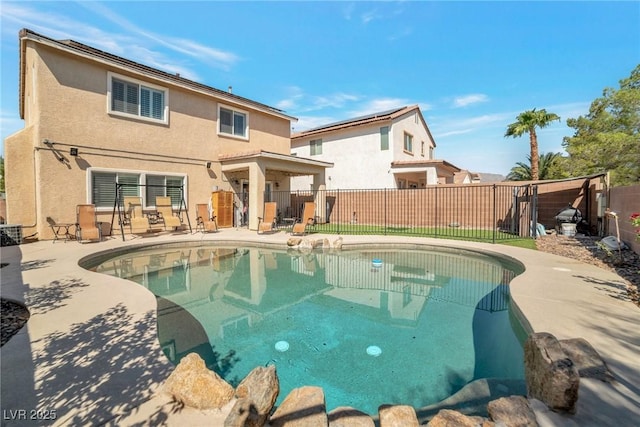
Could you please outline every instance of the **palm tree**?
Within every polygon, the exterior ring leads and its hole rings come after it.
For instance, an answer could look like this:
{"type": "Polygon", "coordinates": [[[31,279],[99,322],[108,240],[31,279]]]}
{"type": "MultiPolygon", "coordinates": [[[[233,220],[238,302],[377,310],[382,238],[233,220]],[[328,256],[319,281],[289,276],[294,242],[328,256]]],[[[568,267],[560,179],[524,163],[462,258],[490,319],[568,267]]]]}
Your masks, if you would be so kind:
{"type": "Polygon", "coordinates": [[[553,121],[560,120],[559,116],[553,113],[548,113],[545,109],[537,110],[535,108],[532,110],[528,110],[522,113],[517,116],[517,121],[508,125],[505,135],[505,137],[520,137],[525,133],[529,133],[531,152],[530,156],[531,162],[531,180],[539,180],[539,161],[538,146],[536,128],[543,128],[547,126],[553,121]]]}
{"type": "MultiPolygon", "coordinates": [[[[559,161],[562,157],[561,153],[548,152],[550,153],[541,153],[539,160],[539,179],[543,180],[548,179],[557,179],[564,177],[559,175],[557,172],[558,167],[554,169],[555,163],[559,161]]],[[[532,180],[531,156],[530,155],[526,157],[530,164],[526,164],[522,162],[517,162],[515,166],[510,171],[506,178],[511,181],[525,181],[532,180]]]]}

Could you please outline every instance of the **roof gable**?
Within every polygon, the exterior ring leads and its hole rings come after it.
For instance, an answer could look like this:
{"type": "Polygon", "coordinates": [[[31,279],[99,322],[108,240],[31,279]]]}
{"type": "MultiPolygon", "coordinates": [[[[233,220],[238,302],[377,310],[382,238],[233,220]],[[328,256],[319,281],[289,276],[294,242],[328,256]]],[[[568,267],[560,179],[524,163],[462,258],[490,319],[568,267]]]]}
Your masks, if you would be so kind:
{"type": "MultiPolygon", "coordinates": [[[[200,83],[182,77],[178,74],[174,74],[150,67],[78,42],[73,40],[57,40],[47,37],[25,28],[20,31],[19,36],[22,45],[20,55],[24,56],[24,41],[29,40],[41,43],[70,53],[125,69],[136,74],[145,76],[191,90],[197,91],[230,102],[293,121],[297,121],[297,118],[286,115],[284,111],[250,99],[200,83]]],[[[23,72],[21,71],[20,97],[22,99],[23,72]]],[[[21,116],[23,115],[21,106],[21,116]]]]}
{"type": "Polygon", "coordinates": [[[339,131],[345,129],[371,125],[371,124],[380,122],[391,121],[411,112],[416,111],[435,146],[435,141],[417,104],[412,106],[406,106],[362,116],[331,123],[318,127],[304,131],[292,134],[291,140],[299,139],[311,136],[320,136],[332,132],[339,131]]]}

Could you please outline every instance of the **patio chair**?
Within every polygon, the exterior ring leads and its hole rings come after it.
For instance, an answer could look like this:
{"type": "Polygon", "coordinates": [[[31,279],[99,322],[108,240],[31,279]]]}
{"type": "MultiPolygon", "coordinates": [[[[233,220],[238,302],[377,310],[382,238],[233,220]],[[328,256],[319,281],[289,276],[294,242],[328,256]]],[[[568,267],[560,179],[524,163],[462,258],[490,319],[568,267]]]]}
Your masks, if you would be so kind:
{"type": "Polygon", "coordinates": [[[92,204],[81,204],[76,207],[77,222],[76,225],[76,238],[79,242],[93,240],[101,241],[102,237],[101,232],[101,227],[97,220],[95,206],[92,204]]]}
{"type": "Polygon", "coordinates": [[[143,215],[142,202],[141,197],[135,196],[125,196],[123,200],[125,212],[125,217],[130,226],[131,234],[147,234],[151,229],[148,218],[143,215]]]}
{"type": "Polygon", "coordinates": [[[307,231],[307,227],[315,225],[315,202],[305,202],[302,217],[298,219],[296,223],[293,225],[291,233],[293,235],[304,235],[307,231]]]}
{"type": "Polygon", "coordinates": [[[277,208],[277,202],[265,202],[264,207],[263,217],[259,217],[258,234],[263,233],[269,231],[274,231],[275,227],[277,208]]]}
{"type": "Polygon", "coordinates": [[[196,230],[201,229],[202,232],[214,232],[218,231],[218,228],[216,220],[216,216],[212,215],[213,211],[209,209],[209,204],[196,204],[197,221],[196,230]]]}
{"type": "Polygon", "coordinates": [[[156,210],[158,214],[158,218],[163,222],[165,229],[171,229],[175,230],[182,226],[182,223],[179,217],[174,215],[172,207],[171,198],[167,196],[156,196],[156,210]]]}

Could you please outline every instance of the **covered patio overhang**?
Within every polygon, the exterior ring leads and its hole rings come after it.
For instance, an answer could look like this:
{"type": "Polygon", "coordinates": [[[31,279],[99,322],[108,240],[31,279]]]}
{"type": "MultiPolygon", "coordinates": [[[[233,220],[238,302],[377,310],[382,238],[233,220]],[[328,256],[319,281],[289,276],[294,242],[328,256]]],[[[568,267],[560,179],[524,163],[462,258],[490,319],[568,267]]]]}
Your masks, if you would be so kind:
{"type": "MultiPolygon", "coordinates": [[[[249,194],[248,225],[250,230],[258,230],[258,217],[262,215],[266,185],[268,175],[288,180],[284,189],[289,189],[288,179],[293,176],[313,176],[313,190],[317,197],[324,197],[324,191],[316,191],[326,189],[326,168],[332,168],[334,164],[285,154],[275,153],[260,150],[253,152],[238,153],[219,155],[222,173],[228,178],[232,176],[236,179],[246,179],[249,184],[249,194]]],[[[321,200],[316,200],[316,205],[318,209],[317,215],[321,218],[325,217],[326,204],[321,200]]]]}
{"type": "Polygon", "coordinates": [[[417,187],[428,185],[436,185],[440,183],[453,183],[455,174],[461,171],[461,169],[450,163],[444,160],[420,160],[414,161],[411,160],[407,161],[395,161],[391,162],[391,170],[399,184],[403,179],[409,188],[410,183],[415,183],[417,187]]]}

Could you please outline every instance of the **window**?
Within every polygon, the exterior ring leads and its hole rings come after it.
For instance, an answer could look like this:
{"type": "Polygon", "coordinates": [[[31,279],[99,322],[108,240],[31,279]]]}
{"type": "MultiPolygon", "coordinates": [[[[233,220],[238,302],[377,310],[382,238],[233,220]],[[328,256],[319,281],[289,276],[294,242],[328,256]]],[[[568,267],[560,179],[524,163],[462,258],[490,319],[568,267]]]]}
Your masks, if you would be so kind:
{"type": "Polygon", "coordinates": [[[423,141],[421,141],[421,156],[424,157],[425,155],[425,142],[423,141]]]}
{"type": "Polygon", "coordinates": [[[170,196],[172,206],[176,207],[180,206],[182,196],[180,187],[183,185],[183,178],[179,177],[156,175],[146,175],[146,206],[155,206],[156,198],[158,196],[170,196]]]}
{"type": "Polygon", "coordinates": [[[429,149],[429,159],[434,159],[434,147],[430,146],[429,149]]]}
{"type": "Polygon", "coordinates": [[[140,196],[139,189],[141,188],[137,186],[129,186],[126,184],[139,184],[139,175],[127,173],[109,172],[91,172],[91,203],[98,208],[114,208],[116,192],[116,183],[125,184],[121,188],[121,192],[123,196],[140,196]]]}
{"type": "Polygon", "coordinates": [[[405,133],[404,136],[404,151],[411,153],[412,153],[412,144],[413,136],[407,133],[405,133]]]}
{"type": "Polygon", "coordinates": [[[242,138],[247,138],[248,130],[247,117],[247,113],[234,110],[230,108],[221,106],[219,109],[219,133],[225,134],[242,138]]]}
{"type": "Polygon", "coordinates": [[[144,207],[155,207],[156,196],[170,196],[172,205],[176,207],[180,205],[182,195],[180,187],[184,185],[185,199],[187,193],[185,176],[138,173],[129,171],[102,171],[90,170],[89,175],[91,202],[100,210],[104,211],[113,209],[116,195],[116,183],[125,184],[120,187],[121,197],[130,196],[142,197],[144,207]]]}
{"type": "Polygon", "coordinates": [[[380,128],[380,149],[381,151],[388,150],[389,148],[389,128],[390,127],[386,126],[380,128]]]}
{"type": "Polygon", "coordinates": [[[134,116],[145,119],[167,123],[167,93],[166,89],[146,84],[109,73],[109,112],[121,115],[134,116]]]}
{"type": "Polygon", "coordinates": [[[310,155],[321,155],[322,153],[322,139],[317,139],[315,140],[311,140],[310,143],[310,155]]]}

